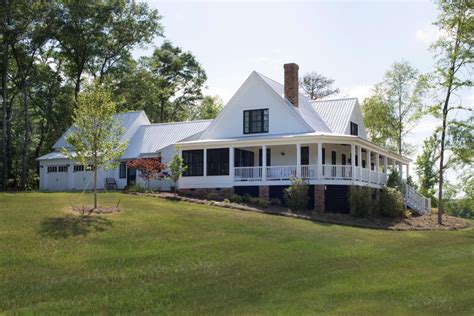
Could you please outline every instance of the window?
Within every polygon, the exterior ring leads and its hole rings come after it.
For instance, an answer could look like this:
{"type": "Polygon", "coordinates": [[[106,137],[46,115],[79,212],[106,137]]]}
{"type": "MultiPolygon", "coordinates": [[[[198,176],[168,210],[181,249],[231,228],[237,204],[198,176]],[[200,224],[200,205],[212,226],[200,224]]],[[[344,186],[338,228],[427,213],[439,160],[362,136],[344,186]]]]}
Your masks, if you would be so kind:
{"type": "Polygon", "coordinates": [[[48,166],[47,168],[47,172],[50,173],[56,173],[57,171],[57,166],[48,166]]]}
{"type": "Polygon", "coordinates": [[[332,165],[336,165],[336,151],[331,151],[331,163],[332,165]]]}
{"type": "Polygon", "coordinates": [[[300,164],[303,165],[309,165],[309,147],[308,147],[304,146],[306,147],[301,147],[301,153],[300,164]]]}
{"type": "Polygon", "coordinates": [[[119,166],[119,178],[122,179],[126,178],[126,173],[127,169],[126,166],[126,162],[121,162],[119,166]]]}
{"type": "Polygon", "coordinates": [[[60,165],[62,166],[58,166],[58,172],[63,173],[67,173],[68,171],[68,165],[60,165]]]}
{"type": "Polygon", "coordinates": [[[325,148],[322,148],[322,164],[325,164],[325,158],[326,154],[325,156],[326,153],[325,148]]]}
{"type": "Polygon", "coordinates": [[[229,175],[229,148],[220,148],[218,149],[207,149],[207,175],[211,176],[222,175],[229,175]]]}
{"type": "Polygon", "coordinates": [[[342,153],[341,162],[342,165],[346,165],[346,156],[347,155],[343,154],[342,153]]]}
{"type": "Polygon", "coordinates": [[[80,172],[84,171],[84,166],[82,165],[74,165],[73,170],[73,172],[80,172]]]}
{"type": "Polygon", "coordinates": [[[366,161],[364,160],[362,160],[362,168],[366,168],[366,161]]]}
{"type": "Polygon", "coordinates": [[[184,163],[187,167],[186,171],[183,172],[183,176],[203,176],[203,150],[183,150],[182,155],[184,163]]]}
{"type": "Polygon", "coordinates": [[[259,109],[257,110],[245,110],[243,114],[244,114],[243,120],[244,124],[244,134],[263,133],[268,133],[269,127],[269,109],[259,109]]]}
{"type": "Polygon", "coordinates": [[[354,123],[355,122],[350,122],[350,134],[356,136],[358,136],[358,124],[354,123]]]}
{"type": "Polygon", "coordinates": [[[235,148],[234,151],[234,166],[237,167],[245,167],[254,166],[254,152],[235,148]]]}
{"type": "MultiPolygon", "coordinates": [[[[267,166],[271,166],[271,150],[272,149],[268,148],[266,150],[266,164],[267,166]]],[[[263,165],[263,161],[262,150],[260,147],[259,152],[259,166],[261,166],[263,165]]]]}

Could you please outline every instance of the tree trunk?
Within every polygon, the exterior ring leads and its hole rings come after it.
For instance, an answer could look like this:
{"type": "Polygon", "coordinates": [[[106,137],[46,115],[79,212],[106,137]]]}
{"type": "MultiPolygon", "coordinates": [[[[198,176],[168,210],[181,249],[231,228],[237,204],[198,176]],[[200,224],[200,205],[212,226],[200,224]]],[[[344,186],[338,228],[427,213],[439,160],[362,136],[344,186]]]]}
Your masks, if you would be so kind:
{"type": "Polygon", "coordinates": [[[94,209],[97,209],[97,168],[98,167],[94,166],[94,209]]]}
{"type": "MultiPolygon", "coordinates": [[[[5,33],[9,31],[4,31],[3,48],[3,54],[2,77],[2,118],[2,189],[6,191],[7,182],[8,168],[7,145],[7,133],[8,123],[7,119],[8,97],[8,59],[9,51],[8,53],[9,43],[8,44],[9,35],[5,33]]],[[[6,24],[9,25],[9,7],[8,0],[5,0],[3,3],[4,8],[6,11],[6,24]]]]}
{"type": "Polygon", "coordinates": [[[450,98],[452,83],[452,79],[449,84],[448,90],[444,104],[443,108],[442,119],[442,130],[440,144],[440,154],[439,177],[438,200],[438,224],[442,225],[442,216],[444,212],[443,194],[444,174],[444,162],[445,142],[447,121],[448,107],[450,98]]]}
{"type": "Polygon", "coordinates": [[[26,80],[23,84],[24,112],[24,134],[23,151],[22,155],[21,176],[20,185],[21,189],[25,190],[27,189],[28,169],[28,157],[29,135],[29,110],[27,90],[27,85],[26,80]]]}

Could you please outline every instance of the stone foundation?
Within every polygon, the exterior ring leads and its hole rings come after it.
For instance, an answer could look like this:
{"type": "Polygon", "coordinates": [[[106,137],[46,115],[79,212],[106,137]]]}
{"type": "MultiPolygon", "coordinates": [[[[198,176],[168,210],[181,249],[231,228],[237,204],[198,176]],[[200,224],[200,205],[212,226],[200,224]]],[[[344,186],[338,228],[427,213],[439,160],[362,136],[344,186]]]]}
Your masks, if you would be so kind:
{"type": "Polygon", "coordinates": [[[259,189],[259,197],[265,199],[265,200],[269,200],[269,186],[260,186],[259,189]]]}
{"type": "Polygon", "coordinates": [[[220,200],[222,200],[229,197],[230,195],[234,194],[234,189],[232,188],[197,188],[193,189],[180,189],[179,192],[181,195],[186,196],[198,198],[202,198],[207,199],[210,195],[214,200],[216,198],[220,200]]]}
{"type": "Polygon", "coordinates": [[[325,210],[325,185],[315,185],[314,188],[314,202],[315,200],[314,207],[314,211],[317,213],[323,213],[325,210]]]}

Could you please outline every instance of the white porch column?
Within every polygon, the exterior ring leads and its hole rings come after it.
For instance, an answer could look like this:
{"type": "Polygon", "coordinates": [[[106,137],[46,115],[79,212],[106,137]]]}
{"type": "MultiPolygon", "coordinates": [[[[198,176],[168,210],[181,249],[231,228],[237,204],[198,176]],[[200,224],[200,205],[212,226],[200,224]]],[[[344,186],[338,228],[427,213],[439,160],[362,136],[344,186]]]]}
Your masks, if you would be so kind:
{"type": "Polygon", "coordinates": [[[359,180],[362,180],[362,147],[360,146],[358,146],[358,164],[359,176],[359,180]]]}
{"type": "Polygon", "coordinates": [[[297,178],[301,178],[301,144],[296,144],[296,161],[297,159],[296,168],[296,176],[297,178]]]}
{"type": "Polygon", "coordinates": [[[317,143],[317,166],[316,170],[317,176],[316,174],[317,179],[321,179],[322,177],[322,143],[317,143]]]}
{"type": "MultiPolygon", "coordinates": [[[[371,170],[371,151],[369,150],[367,150],[367,170],[368,168],[370,172],[371,170]]],[[[370,176],[370,173],[369,174],[370,176]]]]}
{"type": "Polygon", "coordinates": [[[261,149],[262,151],[262,181],[266,181],[267,175],[267,164],[266,166],[267,158],[267,147],[266,145],[262,145],[261,149]]]}
{"type": "Polygon", "coordinates": [[[375,170],[377,179],[377,183],[378,185],[381,181],[380,180],[380,157],[379,153],[375,153],[375,170]]]}
{"type": "Polygon", "coordinates": [[[229,175],[231,179],[231,181],[234,181],[235,174],[234,163],[234,147],[229,147],[229,175]]]}
{"type": "Polygon", "coordinates": [[[355,175],[355,145],[353,144],[351,144],[351,167],[352,181],[354,181],[356,180],[355,175]]]}
{"type": "Polygon", "coordinates": [[[409,174],[409,164],[406,164],[406,177],[408,180],[409,174]]]}
{"type": "Polygon", "coordinates": [[[203,150],[203,176],[207,176],[207,150],[205,147],[203,150]]]}

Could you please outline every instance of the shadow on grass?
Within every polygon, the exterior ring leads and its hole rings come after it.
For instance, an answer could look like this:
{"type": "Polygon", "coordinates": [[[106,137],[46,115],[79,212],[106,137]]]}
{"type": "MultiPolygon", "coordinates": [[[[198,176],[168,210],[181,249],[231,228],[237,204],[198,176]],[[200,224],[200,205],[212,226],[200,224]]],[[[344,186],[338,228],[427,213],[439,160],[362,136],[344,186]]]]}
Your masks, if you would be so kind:
{"type": "Polygon", "coordinates": [[[112,222],[105,218],[97,216],[82,216],[66,215],[61,217],[48,217],[41,222],[39,231],[41,235],[54,238],[67,238],[77,236],[85,236],[92,232],[101,232],[106,230],[112,226],[112,222]]]}

